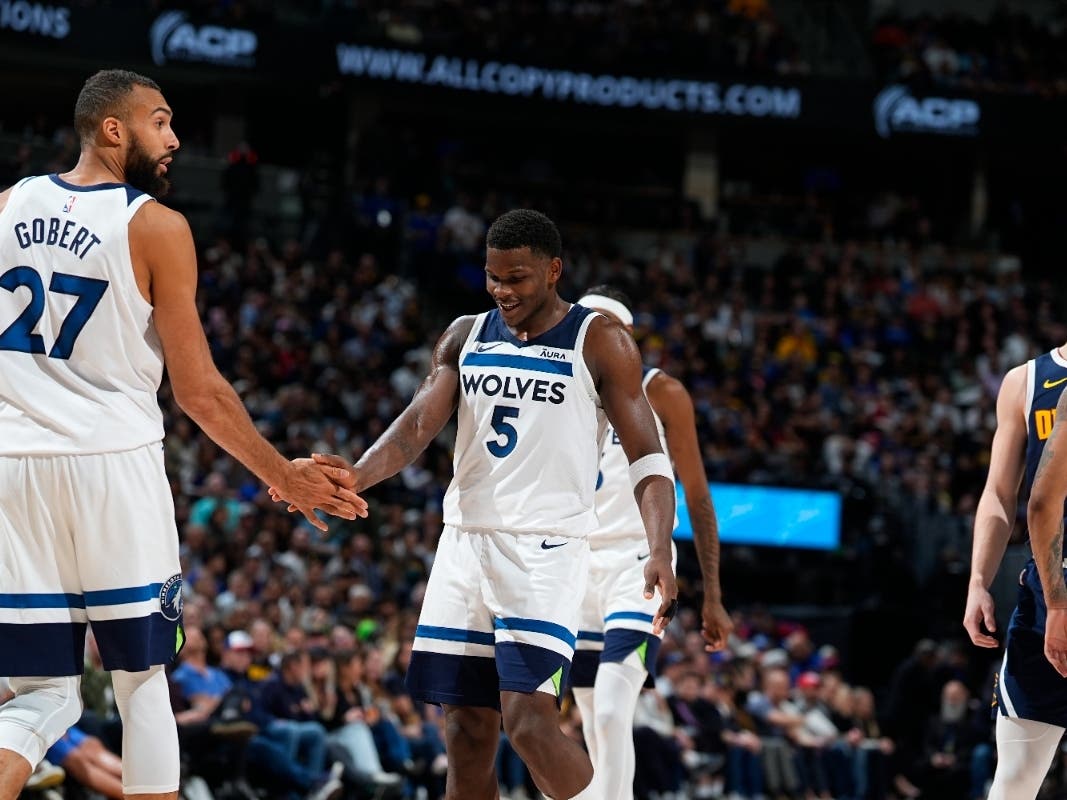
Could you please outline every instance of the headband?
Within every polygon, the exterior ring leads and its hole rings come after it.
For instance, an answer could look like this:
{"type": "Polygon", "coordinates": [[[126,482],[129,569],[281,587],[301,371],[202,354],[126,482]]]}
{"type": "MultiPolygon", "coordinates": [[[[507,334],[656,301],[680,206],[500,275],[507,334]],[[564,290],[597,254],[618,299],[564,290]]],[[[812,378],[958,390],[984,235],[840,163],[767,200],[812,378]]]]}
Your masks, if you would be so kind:
{"type": "Polygon", "coordinates": [[[634,324],[633,314],[627,306],[619,301],[599,294],[587,294],[579,300],[578,304],[588,308],[605,311],[617,317],[622,324],[629,326],[634,324]]]}

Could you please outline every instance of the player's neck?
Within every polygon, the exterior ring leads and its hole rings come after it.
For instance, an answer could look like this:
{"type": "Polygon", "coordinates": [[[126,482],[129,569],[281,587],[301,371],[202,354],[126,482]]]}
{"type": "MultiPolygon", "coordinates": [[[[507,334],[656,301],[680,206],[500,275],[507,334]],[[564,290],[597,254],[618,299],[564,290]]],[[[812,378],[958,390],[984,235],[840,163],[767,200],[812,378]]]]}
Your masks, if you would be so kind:
{"type": "Polygon", "coordinates": [[[61,179],[69,183],[81,186],[87,186],[105,183],[125,183],[124,170],[118,165],[114,159],[94,148],[90,147],[82,150],[77,163],[71,171],[60,175],[61,179]]]}
{"type": "Polygon", "coordinates": [[[534,339],[548,331],[560,322],[569,310],[571,305],[558,296],[555,295],[545,302],[544,306],[520,325],[512,330],[513,334],[521,341],[528,341],[534,339]]]}

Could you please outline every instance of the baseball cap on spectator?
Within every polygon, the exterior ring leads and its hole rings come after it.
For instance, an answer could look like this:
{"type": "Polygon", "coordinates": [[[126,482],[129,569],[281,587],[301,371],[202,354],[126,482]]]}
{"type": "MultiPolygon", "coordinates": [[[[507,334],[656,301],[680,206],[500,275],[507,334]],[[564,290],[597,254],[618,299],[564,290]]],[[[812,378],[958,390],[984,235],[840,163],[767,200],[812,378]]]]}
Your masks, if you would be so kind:
{"type": "Polygon", "coordinates": [[[227,650],[252,650],[254,647],[253,639],[248,633],[242,630],[236,630],[229,633],[225,642],[225,646],[227,650]]]}
{"type": "Polygon", "coordinates": [[[821,682],[821,676],[817,673],[812,671],[808,671],[801,674],[797,680],[797,687],[803,689],[820,687],[821,682]]]}

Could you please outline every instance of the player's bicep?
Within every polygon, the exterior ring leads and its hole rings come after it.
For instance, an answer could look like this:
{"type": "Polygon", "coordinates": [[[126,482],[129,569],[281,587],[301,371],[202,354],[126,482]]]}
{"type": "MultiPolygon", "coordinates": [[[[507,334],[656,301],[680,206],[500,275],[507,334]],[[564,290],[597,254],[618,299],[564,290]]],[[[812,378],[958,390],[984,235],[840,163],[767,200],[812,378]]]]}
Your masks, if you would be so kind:
{"type": "Polygon", "coordinates": [[[197,264],[192,235],[184,218],[172,212],[161,214],[149,204],[142,211],[152,215],[139,225],[131,225],[131,246],[143,253],[150,270],[154,323],[164,351],[164,358],[175,394],[178,399],[192,396],[219,378],[213,362],[196,305],[197,264]]]}
{"type": "Polygon", "coordinates": [[[681,482],[685,488],[706,486],[707,480],[697,435],[695,413],[692,401],[685,387],[675,378],[662,374],[652,380],[648,388],[648,396],[653,409],[663,424],[669,455],[681,482]]]}
{"type": "Polygon", "coordinates": [[[997,426],[992,442],[987,487],[992,488],[998,497],[1014,502],[1025,467],[1025,455],[1028,435],[1025,402],[1025,389],[1026,371],[1023,367],[1012,370],[1005,376],[997,401],[997,426]]]}
{"type": "Polygon", "coordinates": [[[630,334],[621,326],[609,323],[598,325],[593,323],[587,336],[587,343],[594,360],[595,374],[599,376],[599,394],[604,411],[615,430],[628,459],[631,463],[648,454],[662,452],[652,410],[643,391],[640,353],[630,334]]]}
{"type": "Polygon", "coordinates": [[[405,414],[410,414],[420,427],[435,435],[443,428],[454,412],[458,404],[459,390],[459,355],[473,325],[473,317],[462,317],[453,322],[437,342],[433,352],[430,371],[418,389],[405,414]]]}

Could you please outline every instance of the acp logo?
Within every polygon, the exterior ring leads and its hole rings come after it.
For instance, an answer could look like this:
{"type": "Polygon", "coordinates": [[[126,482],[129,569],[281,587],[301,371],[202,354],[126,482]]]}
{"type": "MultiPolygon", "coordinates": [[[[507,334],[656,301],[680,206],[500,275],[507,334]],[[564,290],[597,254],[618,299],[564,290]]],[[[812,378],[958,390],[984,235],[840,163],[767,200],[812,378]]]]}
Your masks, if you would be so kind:
{"type": "Polygon", "coordinates": [[[179,11],[167,11],[159,15],[151,26],[149,34],[153,60],[158,66],[174,61],[201,62],[223,66],[254,67],[258,41],[256,33],[250,30],[210,25],[197,26],[188,21],[187,13],[179,11]]]}
{"type": "Polygon", "coordinates": [[[977,136],[981,113],[980,105],[973,100],[936,97],[915,98],[907,87],[900,85],[891,85],[882,90],[875,99],[873,107],[875,127],[881,137],[888,138],[895,132],[929,133],[956,136],[977,136]]]}

